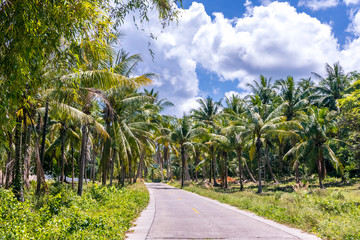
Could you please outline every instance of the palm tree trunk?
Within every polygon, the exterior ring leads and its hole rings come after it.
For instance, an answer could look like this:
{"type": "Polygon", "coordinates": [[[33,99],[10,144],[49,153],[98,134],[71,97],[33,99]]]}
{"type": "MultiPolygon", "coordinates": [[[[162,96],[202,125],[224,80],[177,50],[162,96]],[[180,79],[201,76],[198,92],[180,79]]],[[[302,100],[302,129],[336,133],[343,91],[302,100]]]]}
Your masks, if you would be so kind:
{"type": "Polygon", "coordinates": [[[209,175],[209,182],[211,185],[212,179],[212,158],[209,163],[210,170],[209,175]]]}
{"type": "Polygon", "coordinates": [[[72,189],[74,189],[74,149],[72,145],[71,147],[71,151],[72,165],[72,189]]]}
{"type": "Polygon", "coordinates": [[[236,149],[237,157],[238,157],[239,171],[239,177],[240,187],[240,191],[243,191],[243,174],[242,157],[242,150],[240,147],[236,149]]]}
{"type": "Polygon", "coordinates": [[[204,183],[206,176],[206,172],[205,168],[206,170],[205,166],[205,162],[204,160],[202,167],[202,179],[204,183]]]}
{"type": "Polygon", "coordinates": [[[299,165],[299,163],[297,160],[295,163],[295,175],[296,183],[299,183],[300,181],[299,165]]]}
{"type": "Polygon", "coordinates": [[[142,171],[143,171],[144,160],[145,154],[145,149],[143,148],[140,155],[139,160],[138,170],[137,173],[136,178],[142,179],[143,175],[142,171]]]}
{"type": "Polygon", "coordinates": [[[84,171],[84,167],[87,155],[87,149],[88,133],[87,124],[86,124],[82,126],[82,136],[81,149],[79,165],[79,172],[78,187],[78,191],[77,193],[80,197],[82,194],[83,189],[84,171]]]}
{"type": "Polygon", "coordinates": [[[161,152],[160,143],[158,146],[157,156],[160,169],[161,180],[162,182],[164,181],[163,166],[163,160],[161,152]]]}
{"type": "Polygon", "coordinates": [[[224,172],[225,170],[224,179],[224,188],[228,188],[228,180],[227,182],[228,178],[228,156],[227,152],[224,152],[224,161],[225,165],[224,172]]]}
{"type": "Polygon", "coordinates": [[[196,151],[195,154],[195,182],[198,182],[198,170],[196,169],[198,164],[199,164],[200,161],[199,160],[200,155],[199,151],[196,151]]]}
{"type": "Polygon", "coordinates": [[[132,163],[132,159],[130,156],[128,159],[128,167],[129,179],[129,183],[132,184],[132,168],[133,166],[132,165],[133,161],[132,163]]]}
{"type": "Polygon", "coordinates": [[[125,180],[125,172],[124,159],[121,158],[121,153],[119,150],[119,159],[121,171],[120,172],[119,182],[122,188],[123,186],[124,188],[125,180]]]}
{"type": "Polygon", "coordinates": [[[184,185],[185,169],[185,151],[184,146],[181,145],[181,159],[182,165],[181,180],[181,187],[182,189],[184,185]]]}
{"type": "Polygon", "coordinates": [[[112,186],[113,177],[114,167],[115,159],[116,155],[116,151],[114,148],[113,151],[111,162],[110,177],[110,186],[112,186]]]}
{"type": "Polygon", "coordinates": [[[323,171],[324,167],[322,166],[323,160],[322,151],[322,147],[320,147],[322,146],[318,147],[318,172],[319,182],[319,186],[320,188],[324,188],[323,184],[322,183],[323,175],[323,171]]]}
{"type": "Polygon", "coordinates": [[[13,149],[12,144],[13,146],[13,140],[12,133],[10,132],[8,132],[8,140],[9,146],[7,150],[7,161],[5,167],[5,188],[9,188],[11,181],[13,169],[13,162],[12,155],[13,149]]]}
{"type": "Polygon", "coordinates": [[[101,163],[102,177],[102,185],[104,186],[106,185],[107,175],[108,165],[110,158],[110,154],[111,148],[110,139],[106,139],[104,145],[102,153],[101,163]]]}
{"type": "Polygon", "coordinates": [[[63,124],[62,129],[60,132],[61,136],[61,168],[60,181],[62,185],[64,181],[64,174],[65,158],[65,151],[66,131],[65,127],[63,124]]]}
{"type": "Polygon", "coordinates": [[[216,160],[215,151],[213,146],[211,146],[212,162],[212,172],[214,184],[215,188],[216,186],[220,186],[219,185],[216,180],[216,160]]]}
{"type": "MultiPolygon", "coordinates": [[[[47,102],[46,100],[45,113],[44,117],[43,122],[42,139],[40,151],[40,156],[41,166],[43,169],[44,163],[45,144],[47,131],[47,127],[49,106],[48,100],[47,102]]],[[[40,115],[39,116],[40,118],[40,115]]],[[[40,128],[40,125],[39,126],[40,128]]]]}
{"type": "Polygon", "coordinates": [[[167,170],[167,181],[171,180],[170,179],[170,163],[168,152],[169,152],[169,148],[165,143],[163,150],[164,162],[166,162],[167,170]]]}
{"type": "Polygon", "coordinates": [[[270,174],[272,178],[275,183],[279,183],[278,182],[275,177],[274,172],[273,174],[272,168],[270,163],[269,154],[268,144],[266,144],[266,150],[265,148],[266,154],[266,163],[268,167],[270,174]]]}
{"type": "Polygon", "coordinates": [[[256,143],[256,154],[258,162],[258,178],[259,176],[258,183],[258,189],[257,193],[262,193],[261,176],[261,167],[262,163],[261,158],[261,151],[262,143],[260,138],[257,138],[256,143]]]}
{"type": "Polygon", "coordinates": [[[43,184],[45,188],[45,178],[43,169],[43,165],[41,161],[41,155],[39,147],[40,145],[39,141],[41,140],[39,139],[40,133],[40,129],[41,117],[39,113],[38,118],[38,120],[36,130],[37,133],[36,138],[35,148],[36,160],[36,166],[37,184],[36,190],[35,194],[39,196],[41,192],[41,185],[43,184]]]}
{"type": "Polygon", "coordinates": [[[25,112],[24,111],[23,124],[22,144],[22,160],[21,160],[23,164],[23,179],[24,185],[28,190],[30,186],[29,178],[30,164],[30,163],[27,162],[31,159],[28,158],[28,152],[30,149],[29,141],[30,141],[29,137],[29,133],[27,123],[27,117],[25,112]]]}
{"type": "Polygon", "coordinates": [[[21,134],[22,120],[21,116],[16,117],[15,136],[15,154],[14,171],[14,175],[13,190],[14,194],[18,200],[19,201],[24,202],[23,189],[23,169],[21,155],[21,134]]]}

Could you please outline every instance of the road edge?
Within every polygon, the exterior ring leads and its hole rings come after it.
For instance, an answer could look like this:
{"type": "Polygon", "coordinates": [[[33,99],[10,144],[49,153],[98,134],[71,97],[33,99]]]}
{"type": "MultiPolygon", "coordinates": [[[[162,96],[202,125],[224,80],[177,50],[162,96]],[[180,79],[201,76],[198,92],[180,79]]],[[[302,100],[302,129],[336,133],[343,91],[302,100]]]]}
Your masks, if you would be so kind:
{"type": "Polygon", "coordinates": [[[149,192],[150,197],[148,206],[142,211],[138,219],[135,221],[134,226],[129,229],[130,233],[126,234],[126,239],[129,240],[146,240],[152,225],[154,221],[156,209],[156,205],[155,196],[151,189],[147,187],[147,183],[145,183],[146,186],[149,192]]]}
{"type": "MultiPolygon", "coordinates": [[[[183,189],[179,189],[191,194],[195,195],[215,204],[236,212],[240,214],[242,214],[255,220],[281,230],[298,238],[304,240],[320,240],[322,239],[312,234],[306,232],[302,230],[295,228],[289,227],[283,224],[265,218],[257,215],[255,213],[246,211],[245,210],[241,210],[238,208],[225,203],[222,203],[217,200],[216,200],[206,197],[200,195],[183,189]]],[[[174,188],[177,188],[172,186],[167,184],[167,185],[174,188]]]]}

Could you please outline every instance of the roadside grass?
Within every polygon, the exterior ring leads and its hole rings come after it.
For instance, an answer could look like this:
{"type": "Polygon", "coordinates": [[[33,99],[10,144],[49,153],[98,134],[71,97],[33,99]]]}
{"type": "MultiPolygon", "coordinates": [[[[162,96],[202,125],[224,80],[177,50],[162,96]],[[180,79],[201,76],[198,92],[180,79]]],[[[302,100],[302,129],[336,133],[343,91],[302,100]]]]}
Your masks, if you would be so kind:
{"type": "MultiPolygon", "coordinates": [[[[202,183],[189,182],[185,185],[184,190],[196,193],[242,209],[253,212],[260,216],[312,233],[324,239],[360,239],[360,186],[359,179],[354,179],[346,184],[340,183],[340,180],[330,178],[325,180],[326,189],[318,189],[314,181],[309,185],[305,184],[299,187],[292,183],[265,185],[263,194],[256,194],[256,184],[252,183],[245,184],[245,190],[240,192],[239,186],[232,183],[228,189],[218,188],[214,188],[202,183]]],[[[180,187],[180,182],[169,182],[170,185],[180,187]]]]}
{"type": "Polygon", "coordinates": [[[77,196],[75,191],[68,185],[61,185],[57,183],[50,184],[49,193],[39,198],[28,192],[24,203],[18,202],[14,197],[12,191],[0,188],[0,239],[125,239],[125,234],[131,226],[132,222],[148,204],[149,196],[147,189],[143,183],[138,183],[122,189],[114,187],[102,187],[95,184],[90,184],[84,188],[83,197],[77,196]]]}

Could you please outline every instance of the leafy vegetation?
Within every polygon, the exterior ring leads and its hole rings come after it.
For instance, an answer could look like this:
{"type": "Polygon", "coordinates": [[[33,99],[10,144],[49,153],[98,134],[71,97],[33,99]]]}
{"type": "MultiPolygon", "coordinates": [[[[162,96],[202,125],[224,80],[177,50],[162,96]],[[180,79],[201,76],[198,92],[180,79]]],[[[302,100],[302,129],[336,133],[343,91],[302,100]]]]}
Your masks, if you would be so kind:
{"type": "MultiPolygon", "coordinates": [[[[239,191],[238,185],[232,184],[230,188],[225,190],[217,188],[206,187],[201,183],[189,183],[183,189],[226,203],[244,210],[250,211],[266,218],[314,233],[323,239],[360,239],[360,230],[358,226],[360,219],[360,195],[359,184],[354,184],[358,179],[351,180],[351,183],[346,186],[337,186],[336,179],[325,179],[326,189],[317,189],[312,179],[312,184],[302,183],[296,185],[292,183],[269,186],[265,188],[266,193],[259,195],[255,193],[254,184],[245,184],[245,191],[239,191]]],[[[170,185],[181,186],[179,182],[174,182],[170,185]]]]}
{"type": "Polygon", "coordinates": [[[11,191],[0,188],[0,195],[2,203],[0,207],[0,239],[124,239],[126,231],[130,228],[132,222],[147,205],[149,200],[149,194],[144,184],[138,183],[127,188],[103,187],[93,184],[86,187],[81,198],[70,187],[54,183],[49,188],[49,194],[43,196],[38,198],[32,194],[26,195],[24,202],[18,202],[11,191]]]}

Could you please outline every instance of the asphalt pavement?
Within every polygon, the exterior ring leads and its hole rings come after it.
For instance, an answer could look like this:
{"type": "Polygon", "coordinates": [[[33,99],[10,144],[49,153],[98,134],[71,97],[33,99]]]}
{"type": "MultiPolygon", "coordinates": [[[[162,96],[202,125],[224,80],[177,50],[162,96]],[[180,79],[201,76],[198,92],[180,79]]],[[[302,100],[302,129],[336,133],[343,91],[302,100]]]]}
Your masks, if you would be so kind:
{"type": "Polygon", "coordinates": [[[303,232],[297,229],[291,228],[257,216],[255,214],[239,210],[236,208],[189,192],[160,183],[146,183],[150,193],[150,204],[137,221],[133,233],[129,235],[129,239],[143,240],[174,239],[178,240],[193,239],[286,239],[320,239],[312,235],[303,232]]]}

